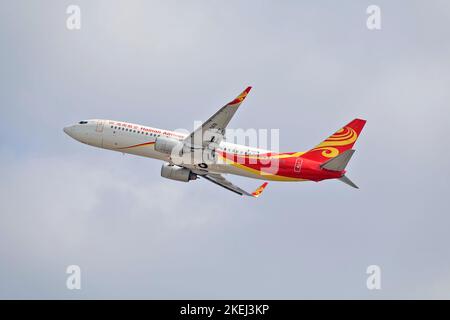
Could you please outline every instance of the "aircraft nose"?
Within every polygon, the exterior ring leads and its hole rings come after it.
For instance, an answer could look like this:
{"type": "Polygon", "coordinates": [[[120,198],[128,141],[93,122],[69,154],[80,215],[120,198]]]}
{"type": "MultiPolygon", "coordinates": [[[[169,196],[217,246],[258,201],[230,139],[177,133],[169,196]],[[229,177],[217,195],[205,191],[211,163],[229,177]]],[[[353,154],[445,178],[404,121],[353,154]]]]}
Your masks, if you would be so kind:
{"type": "Polygon", "coordinates": [[[64,127],[63,130],[66,134],[72,137],[73,135],[73,130],[72,126],[66,126],[68,127],[64,127]]]}

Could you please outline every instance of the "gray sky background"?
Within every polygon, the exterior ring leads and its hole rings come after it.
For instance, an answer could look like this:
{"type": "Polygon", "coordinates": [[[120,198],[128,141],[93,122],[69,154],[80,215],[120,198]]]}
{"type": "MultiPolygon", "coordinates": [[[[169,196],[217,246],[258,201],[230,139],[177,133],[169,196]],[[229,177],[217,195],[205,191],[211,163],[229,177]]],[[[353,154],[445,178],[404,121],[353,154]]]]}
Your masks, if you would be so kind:
{"type": "MultiPolygon", "coordinates": [[[[1,1],[0,17],[0,117],[0,298],[395,298],[450,298],[450,243],[448,201],[450,172],[448,147],[450,85],[450,3],[446,1],[104,1],[1,1]],[[204,120],[248,85],[255,87],[230,124],[234,128],[280,128],[282,151],[306,150],[357,116],[369,120],[356,146],[357,152],[348,168],[349,175],[362,189],[355,190],[335,180],[317,183],[271,183],[259,199],[244,198],[200,180],[185,184],[160,178],[160,162],[85,146],[64,135],[62,127],[85,118],[116,119],[169,129],[192,128],[193,120],[204,120]],[[67,291],[65,268],[72,263],[82,268],[82,291],[67,291]],[[366,27],[366,7],[372,3],[382,7],[382,31],[369,31],[366,27]],[[382,291],[369,291],[366,287],[366,267],[374,263],[382,267],[382,291]],[[78,31],[66,30],[66,7],[72,3],[81,6],[82,28],[78,31]]],[[[232,181],[250,190],[258,186],[259,181],[230,176],[232,181]]]]}

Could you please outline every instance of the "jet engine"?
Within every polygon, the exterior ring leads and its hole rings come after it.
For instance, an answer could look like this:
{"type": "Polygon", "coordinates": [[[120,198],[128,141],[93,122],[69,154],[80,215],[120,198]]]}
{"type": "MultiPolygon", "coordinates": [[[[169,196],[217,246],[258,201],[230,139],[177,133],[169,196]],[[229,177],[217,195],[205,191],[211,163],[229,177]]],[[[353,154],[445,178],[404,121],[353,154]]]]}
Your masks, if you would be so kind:
{"type": "Polygon", "coordinates": [[[183,142],[180,141],[172,138],[162,137],[158,137],[155,142],[154,147],[155,151],[170,155],[175,151],[177,155],[181,155],[181,154],[183,147],[183,142]]]}
{"type": "Polygon", "coordinates": [[[174,165],[171,165],[166,163],[162,165],[161,170],[161,175],[162,177],[174,180],[185,182],[190,182],[188,181],[193,180],[197,179],[197,175],[190,170],[186,168],[174,165]]]}

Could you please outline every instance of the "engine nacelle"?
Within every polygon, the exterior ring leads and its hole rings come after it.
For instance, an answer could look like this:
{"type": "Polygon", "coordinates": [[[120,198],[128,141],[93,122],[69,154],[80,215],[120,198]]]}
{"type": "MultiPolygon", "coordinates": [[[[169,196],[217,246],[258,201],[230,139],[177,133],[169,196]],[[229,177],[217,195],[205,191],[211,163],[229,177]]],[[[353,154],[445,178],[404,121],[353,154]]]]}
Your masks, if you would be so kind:
{"type": "Polygon", "coordinates": [[[175,151],[177,155],[181,155],[180,153],[182,152],[183,146],[183,142],[180,141],[172,138],[162,137],[158,137],[155,142],[154,146],[154,150],[165,154],[170,155],[175,151]]]}
{"type": "Polygon", "coordinates": [[[167,163],[162,165],[161,170],[161,175],[162,177],[174,180],[186,182],[197,179],[197,175],[190,170],[186,168],[168,164],[167,163]]]}

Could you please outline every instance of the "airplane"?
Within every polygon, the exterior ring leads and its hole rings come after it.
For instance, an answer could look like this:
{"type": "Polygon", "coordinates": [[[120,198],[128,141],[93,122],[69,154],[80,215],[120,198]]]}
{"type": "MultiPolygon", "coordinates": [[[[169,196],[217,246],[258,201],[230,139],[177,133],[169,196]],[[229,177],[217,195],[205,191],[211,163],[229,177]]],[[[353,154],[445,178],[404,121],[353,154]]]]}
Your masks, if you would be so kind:
{"type": "Polygon", "coordinates": [[[100,119],[84,120],[63,128],[64,132],[75,140],[91,146],[165,161],[161,168],[161,177],[186,182],[202,178],[242,196],[258,197],[269,183],[265,182],[253,192],[246,191],[227,180],[224,175],[229,174],[271,181],[319,181],[331,179],[337,179],[354,188],[358,188],[346,175],[346,167],[355,150],[351,149],[358,138],[367,120],[356,118],[310,150],[302,152],[278,152],[236,144],[225,141],[225,132],[230,121],[252,88],[248,86],[239,96],[221,108],[199,127],[189,134],[166,130],[120,121],[100,119]]]}

